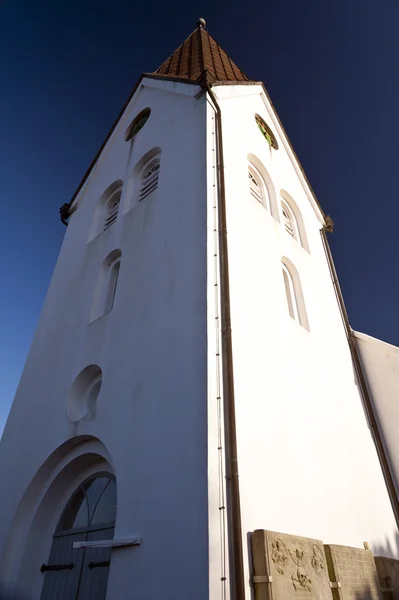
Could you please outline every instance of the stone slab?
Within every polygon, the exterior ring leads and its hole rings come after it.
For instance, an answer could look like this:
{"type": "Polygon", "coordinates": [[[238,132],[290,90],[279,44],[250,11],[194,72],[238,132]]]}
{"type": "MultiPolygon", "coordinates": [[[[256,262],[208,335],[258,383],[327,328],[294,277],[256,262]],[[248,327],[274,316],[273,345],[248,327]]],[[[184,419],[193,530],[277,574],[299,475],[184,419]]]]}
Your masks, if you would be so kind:
{"type": "Polygon", "coordinates": [[[255,590],[255,600],[332,600],[332,595],[329,580],[323,544],[320,540],[311,539],[264,530],[257,530],[252,533],[251,539],[254,573],[253,582],[255,590]]]}
{"type": "Polygon", "coordinates": [[[337,545],[325,545],[325,552],[330,580],[339,584],[338,588],[333,589],[334,599],[345,600],[382,600],[382,597],[377,573],[372,552],[368,550],[337,545]]]}
{"type": "Polygon", "coordinates": [[[377,572],[382,590],[384,600],[399,600],[399,561],[394,559],[383,557],[374,557],[377,572]]]}

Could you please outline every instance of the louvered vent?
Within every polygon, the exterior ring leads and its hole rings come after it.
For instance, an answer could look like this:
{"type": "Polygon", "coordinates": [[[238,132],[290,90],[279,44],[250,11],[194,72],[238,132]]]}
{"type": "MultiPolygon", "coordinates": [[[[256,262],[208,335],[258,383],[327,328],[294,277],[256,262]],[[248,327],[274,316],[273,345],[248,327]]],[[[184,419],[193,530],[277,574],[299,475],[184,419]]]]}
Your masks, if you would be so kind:
{"type": "Polygon", "coordinates": [[[106,230],[116,221],[120,204],[121,192],[119,191],[111,198],[108,204],[108,211],[104,226],[104,231],[106,230]]]}
{"type": "Polygon", "coordinates": [[[144,171],[142,178],[138,201],[140,202],[146,198],[157,188],[158,184],[160,164],[159,159],[157,162],[150,165],[144,171]]]}
{"type": "Polygon", "coordinates": [[[249,169],[248,174],[250,189],[250,193],[259,203],[263,204],[263,198],[262,189],[260,184],[254,174],[253,174],[249,169]]]}
{"type": "Polygon", "coordinates": [[[294,235],[294,231],[292,221],[290,216],[287,210],[286,210],[283,205],[282,209],[282,213],[283,215],[285,228],[288,233],[293,237],[295,237],[294,235]]]}

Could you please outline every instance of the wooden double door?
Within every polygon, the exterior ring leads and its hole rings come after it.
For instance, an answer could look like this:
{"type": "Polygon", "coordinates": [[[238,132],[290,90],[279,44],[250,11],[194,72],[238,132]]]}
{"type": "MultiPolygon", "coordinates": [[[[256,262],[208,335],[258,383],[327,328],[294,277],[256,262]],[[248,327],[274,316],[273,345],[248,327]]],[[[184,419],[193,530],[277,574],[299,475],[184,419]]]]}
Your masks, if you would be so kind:
{"type": "Polygon", "coordinates": [[[100,476],[86,481],[75,493],[68,504],[61,518],[54,535],[48,563],[40,567],[44,577],[41,600],[106,600],[108,576],[111,557],[111,547],[89,547],[81,549],[76,549],[71,545],[75,542],[93,542],[113,539],[115,522],[116,506],[116,486],[114,480],[106,476],[100,476]]]}

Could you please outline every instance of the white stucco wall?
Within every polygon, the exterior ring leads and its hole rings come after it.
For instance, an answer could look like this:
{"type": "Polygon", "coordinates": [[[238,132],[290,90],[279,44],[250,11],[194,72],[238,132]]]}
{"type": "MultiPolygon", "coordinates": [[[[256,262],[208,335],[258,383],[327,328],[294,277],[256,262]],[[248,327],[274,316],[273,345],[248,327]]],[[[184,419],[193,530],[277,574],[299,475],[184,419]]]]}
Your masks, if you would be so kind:
{"type": "Polygon", "coordinates": [[[354,331],[354,337],[358,350],[371,399],[373,404],[374,412],[378,422],[380,432],[396,489],[396,493],[399,497],[399,441],[398,437],[399,417],[398,391],[399,387],[399,348],[367,335],[354,331]]]}
{"type": "MultiPolygon", "coordinates": [[[[359,392],[355,381],[350,354],[320,235],[321,221],[294,167],[267,102],[262,99],[260,86],[221,86],[214,88],[222,110],[226,185],[236,409],[244,552],[247,556],[247,532],[262,528],[321,539],[325,542],[361,547],[366,540],[375,548],[397,552],[395,541],[396,527],[376,452],[365,417],[359,392]],[[266,169],[278,200],[280,189],[286,190],[298,206],[306,229],[309,253],[289,236],[280,222],[248,195],[247,154],[255,155],[266,169]],[[301,280],[310,331],[291,319],[288,314],[281,270],[281,258],[286,256],[296,268],[301,280]],[[271,152],[254,120],[254,113],[259,113],[276,134],[281,149],[271,152]]],[[[245,561],[248,582],[248,561],[245,561]]]]}
{"type": "MultiPolygon", "coordinates": [[[[113,551],[107,600],[120,600],[129,585],[137,599],[182,597],[219,599],[228,588],[227,541],[225,506],[220,339],[215,125],[213,108],[204,95],[195,101],[196,86],[144,79],[77,199],[77,211],[72,215],[37,329],[0,446],[0,476],[8,485],[1,497],[0,544],[0,581],[39,600],[43,576],[38,570],[48,559],[52,533],[67,499],[82,479],[99,469],[113,472],[117,480],[118,504],[115,537],[142,536],[141,547],[113,551]],[[66,415],[67,396],[77,375],[91,363],[102,367],[103,381],[94,416],[71,424],[66,415]],[[121,267],[113,311],[99,318],[93,304],[105,258],[115,251],[121,252],[121,267]],[[154,148],[161,149],[158,191],[144,202],[136,205],[132,175],[139,160],[154,148]],[[107,231],[95,236],[93,225],[103,193],[116,181],[124,182],[118,219],[107,231]],[[149,120],[132,144],[124,142],[124,133],[134,116],[147,105],[153,109],[149,120]]],[[[214,87],[222,108],[225,163],[237,423],[245,569],[249,581],[247,533],[262,528],[318,538],[326,542],[359,546],[366,540],[375,548],[393,546],[396,529],[375,449],[368,429],[320,236],[322,216],[290,157],[260,86],[214,87]],[[282,256],[294,265],[300,276],[309,324],[309,332],[288,316],[281,270],[282,256]],[[252,154],[264,167],[277,210],[273,216],[248,195],[247,156],[252,154]],[[280,188],[297,204],[306,230],[306,250],[283,230],[279,199],[280,188]],[[275,132],[281,149],[271,152],[253,120],[258,112],[275,132]]]]}
{"type": "MultiPolygon", "coordinates": [[[[142,536],[141,547],[113,551],[107,599],[116,600],[124,597],[127,588],[134,590],[134,598],[179,597],[182,590],[190,590],[190,598],[201,600],[208,596],[207,415],[207,377],[206,152],[206,100],[195,100],[196,87],[146,79],[136,93],[77,200],[79,206],[70,221],[33,342],[2,439],[0,450],[0,478],[5,483],[1,497],[0,544],[1,583],[16,583],[18,593],[29,590],[31,600],[39,598],[43,578],[39,566],[48,561],[52,532],[76,479],[70,475],[61,493],[52,499],[55,513],[42,527],[40,544],[30,544],[26,554],[23,531],[29,530],[35,515],[28,508],[15,514],[34,475],[60,445],[75,438],[81,453],[86,453],[84,441],[87,434],[101,441],[109,456],[109,467],[116,475],[118,494],[116,537],[142,536]],[[92,363],[100,366],[104,376],[94,419],[71,424],[65,414],[66,399],[72,383],[81,370],[92,363]],[[115,249],[121,250],[122,260],[113,311],[90,323],[93,297],[103,260],[115,249]],[[131,208],[130,174],[138,160],[154,146],[162,149],[158,189],[154,195],[131,208]],[[92,240],[92,220],[101,195],[116,179],[125,182],[117,223],[92,240]],[[153,109],[149,120],[132,145],[124,141],[124,132],[136,114],[148,105],[153,109]],[[10,543],[14,547],[11,561],[9,551],[10,543]]],[[[34,497],[43,495],[43,483],[40,479],[34,497]]],[[[47,470],[49,479],[56,467],[47,470]]]]}

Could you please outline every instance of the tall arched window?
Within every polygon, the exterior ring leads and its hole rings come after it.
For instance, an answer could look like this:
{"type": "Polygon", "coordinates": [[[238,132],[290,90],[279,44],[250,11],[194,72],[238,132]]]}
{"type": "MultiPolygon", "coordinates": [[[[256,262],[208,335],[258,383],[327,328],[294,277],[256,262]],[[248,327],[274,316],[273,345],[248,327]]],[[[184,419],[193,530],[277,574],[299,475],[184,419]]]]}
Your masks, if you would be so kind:
{"type": "Polygon", "coordinates": [[[116,483],[109,474],[99,474],[82,483],[72,496],[62,514],[53,537],[53,541],[48,564],[43,564],[41,570],[45,575],[41,596],[41,600],[75,600],[79,598],[94,598],[98,600],[105,600],[106,596],[109,566],[111,555],[111,548],[103,547],[76,549],[72,546],[73,542],[84,541],[106,540],[113,539],[116,514],[116,483]]]}
{"type": "Polygon", "coordinates": [[[105,309],[105,312],[108,312],[112,310],[114,303],[115,296],[118,282],[120,267],[120,256],[114,260],[111,264],[109,268],[109,276],[107,294],[105,309]]]}
{"type": "Polygon", "coordinates": [[[90,313],[90,323],[110,312],[113,308],[117,292],[122,254],[119,249],[115,249],[110,253],[102,263],[99,272],[96,287],[94,291],[93,300],[90,313]]]}
{"type": "Polygon", "coordinates": [[[146,164],[141,173],[140,178],[140,187],[139,191],[138,200],[140,202],[146,198],[155,191],[158,185],[160,165],[160,161],[159,158],[155,158],[155,159],[146,164]]]}
{"type": "Polygon", "coordinates": [[[120,204],[121,194],[121,190],[117,190],[110,198],[106,204],[106,216],[104,224],[104,231],[107,229],[116,221],[120,204]]]}
{"type": "Polygon", "coordinates": [[[248,165],[248,175],[250,196],[256,200],[262,205],[267,208],[269,208],[269,197],[267,187],[260,174],[253,165],[248,165]]]}
{"type": "Polygon", "coordinates": [[[299,321],[299,315],[296,297],[294,285],[292,277],[289,271],[283,262],[282,268],[285,290],[289,315],[295,320],[299,321]]]}
{"type": "Polygon", "coordinates": [[[301,284],[298,273],[292,264],[286,264],[290,262],[286,257],[282,263],[282,272],[286,297],[288,312],[292,319],[300,323],[305,328],[309,330],[307,315],[301,284]]]}

